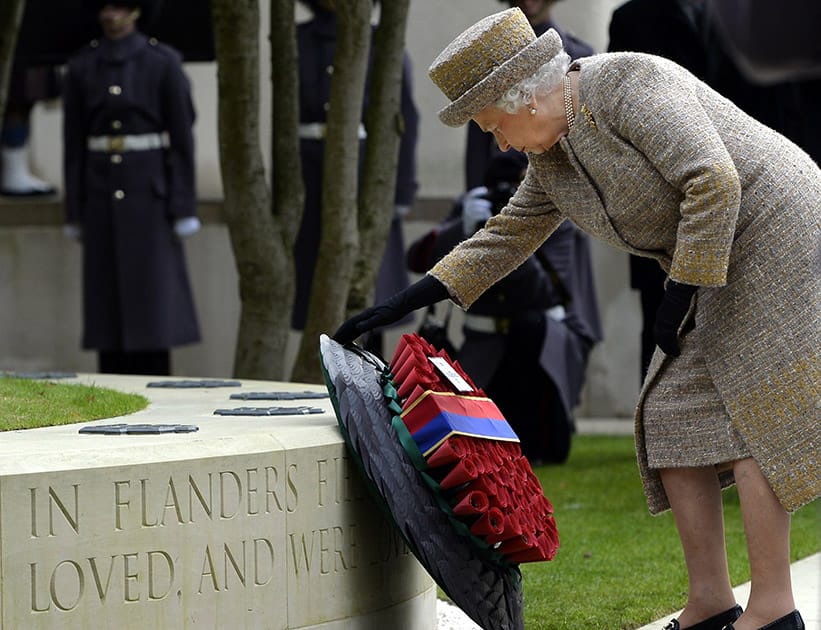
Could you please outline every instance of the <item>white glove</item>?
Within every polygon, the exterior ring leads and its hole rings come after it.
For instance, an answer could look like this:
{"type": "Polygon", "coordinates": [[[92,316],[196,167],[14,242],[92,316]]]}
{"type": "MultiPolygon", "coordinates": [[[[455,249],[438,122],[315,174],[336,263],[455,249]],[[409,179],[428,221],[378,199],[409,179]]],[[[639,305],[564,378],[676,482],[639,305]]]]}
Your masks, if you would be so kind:
{"type": "Polygon", "coordinates": [[[411,205],[402,205],[396,204],[394,208],[394,217],[399,218],[404,218],[409,213],[411,209],[411,205]]]}
{"type": "Polygon", "coordinates": [[[66,238],[79,242],[83,241],[82,240],[82,227],[78,224],[72,223],[68,223],[63,226],[63,233],[66,238]]]}
{"type": "Polygon", "coordinates": [[[465,237],[469,237],[476,231],[479,224],[483,223],[492,216],[492,202],[482,197],[488,194],[488,189],[483,186],[472,189],[465,194],[462,201],[463,208],[462,215],[463,233],[465,237]]]}
{"type": "Polygon", "coordinates": [[[174,223],[173,229],[176,235],[180,238],[184,238],[192,235],[200,230],[201,224],[197,217],[184,217],[186,218],[177,219],[174,223]]]}

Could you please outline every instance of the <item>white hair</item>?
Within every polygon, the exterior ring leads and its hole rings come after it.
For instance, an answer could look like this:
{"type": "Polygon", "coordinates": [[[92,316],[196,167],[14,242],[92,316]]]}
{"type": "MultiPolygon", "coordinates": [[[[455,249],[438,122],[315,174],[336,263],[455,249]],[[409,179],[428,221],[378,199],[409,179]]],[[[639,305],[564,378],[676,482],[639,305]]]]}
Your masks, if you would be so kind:
{"type": "Polygon", "coordinates": [[[494,103],[495,107],[510,114],[514,114],[526,105],[530,103],[536,94],[545,94],[560,84],[572,61],[566,51],[562,50],[546,63],[539,67],[535,73],[519,82],[510,88],[494,103]]]}

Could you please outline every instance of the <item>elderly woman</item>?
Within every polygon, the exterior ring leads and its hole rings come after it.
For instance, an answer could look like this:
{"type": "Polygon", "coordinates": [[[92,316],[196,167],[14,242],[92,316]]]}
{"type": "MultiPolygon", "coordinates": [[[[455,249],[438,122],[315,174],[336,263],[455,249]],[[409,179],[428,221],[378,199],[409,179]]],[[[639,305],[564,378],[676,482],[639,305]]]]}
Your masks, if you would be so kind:
{"type": "Polygon", "coordinates": [[[819,400],[819,228],[821,224],[821,174],[815,163],[793,143],[751,118],[678,65],[662,58],[636,53],[600,54],[570,63],[554,30],[536,38],[520,10],[512,9],[485,18],[458,36],[431,65],[430,76],[451,102],[438,113],[445,124],[458,127],[473,119],[501,145],[529,152],[530,164],[525,179],[507,207],[471,238],[459,245],[414,286],[346,321],[334,336],[342,343],[417,308],[447,298],[466,308],[487,288],[521,264],[567,218],[589,234],[628,252],[656,259],[669,277],[654,332],[658,345],[639,399],[635,423],[638,461],[651,514],[671,508],[679,532],[689,578],[689,596],[683,612],[667,626],[672,629],[803,629],[792,595],[789,556],[790,512],[819,497],[819,424],[815,407],[819,400]],[[730,587],[725,548],[721,488],[737,484],[749,553],[753,589],[743,615],[730,587]]]}

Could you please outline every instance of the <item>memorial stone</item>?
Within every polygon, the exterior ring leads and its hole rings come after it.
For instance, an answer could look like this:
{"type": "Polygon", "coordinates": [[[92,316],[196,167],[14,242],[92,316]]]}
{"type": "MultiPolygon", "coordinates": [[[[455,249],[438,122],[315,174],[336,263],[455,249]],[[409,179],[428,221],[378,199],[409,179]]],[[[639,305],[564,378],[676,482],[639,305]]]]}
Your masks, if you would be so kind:
{"type": "MultiPolygon", "coordinates": [[[[410,630],[430,630],[436,626],[436,590],[433,582],[414,558],[392,524],[387,521],[369,495],[339,433],[330,400],[314,400],[324,413],[266,418],[219,417],[213,411],[228,400],[228,392],[215,388],[146,388],[145,378],[80,374],[75,381],[142,394],[152,402],[147,409],[127,417],[74,425],[0,433],[0,629],[9,630],[116,628],[261,628],[270,629],[395,627],[410,630]],[[81,434],[80,428],[111,425],[196,425],[196,432],[81,434]]],[[[272,383],[242,382],[240,388],[271,387],[272,383]]],[[[277,384],[277,390],[304,390],[305,385],[277,384]]]]}

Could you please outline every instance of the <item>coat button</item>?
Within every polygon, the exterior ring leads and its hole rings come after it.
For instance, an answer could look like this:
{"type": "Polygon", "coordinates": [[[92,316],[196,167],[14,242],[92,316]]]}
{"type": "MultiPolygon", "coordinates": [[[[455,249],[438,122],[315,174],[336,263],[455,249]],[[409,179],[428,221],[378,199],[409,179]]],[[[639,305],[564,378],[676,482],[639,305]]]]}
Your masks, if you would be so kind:
{"type": "Polygon", "coordinates": [[[120,200],[124,199],[125,195],[124,191],[118,189],[118,190],[114,191],[113,195],[115,199],[120,200]]]}
{"type": "Polygon", "coordinates": [[[328,75],[332,75],[334,72],[334,67],[331,65],[330,65],[326,67],[326,72],[328,75]]]}
{"type": "Polygon", "coordinates": [[[113,120],[111,123],[111,128],[117,130],[119,130],[122,126],[122,122],[119,120],[113,120]]]}
{"type": "Polygon", "coordinates": [[[123,92],[122,91],[121,87],[118,85],[110,85],[108,89],[109,94],[115,95],[119,95],[123,92]]]}
{"type": "Polygon", "coordinates": [[[122,163],[123,158],[122,155],[118,154],[112,154],[110,157],[110,162],[114,164],[118,164],[122,163]]]}

